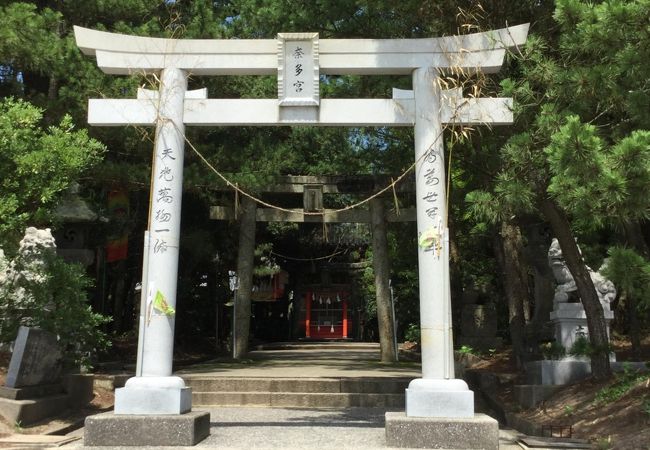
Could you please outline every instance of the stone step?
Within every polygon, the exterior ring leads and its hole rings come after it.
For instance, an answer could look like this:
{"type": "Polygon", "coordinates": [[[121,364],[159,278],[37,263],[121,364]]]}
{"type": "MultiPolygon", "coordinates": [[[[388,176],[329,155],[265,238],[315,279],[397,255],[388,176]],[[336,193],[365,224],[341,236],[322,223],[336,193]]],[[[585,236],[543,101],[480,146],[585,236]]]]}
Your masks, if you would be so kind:
{"type": "Polygon", "coordinates": [[[290,378],[229,377],[185,376],[186,386],[193,388],[193,406],[251,406],[284,407],[334,408],[351,407],[404,407],[405,389],[412,378],[369,377],[349,378],[316,378],[296,377],[290,378]]]}
{"type": "Polygon", "coordinates": [[[329,408],[364,407],[404,408],[405,393],[397,394],[363,393],[313,393],[291,392],[200,392],[194,391],[192,397],[192,405],[198,407],[237,406],[286,407],[329,408]]]}
{"type": "Polygon", "coordinates": [[[378,343],[354,342],[343,340],[338,341],[329,341],[325,342],[321,341],[284,342],[262,344],[255,346],[254,351],[281,350],[358,350],[379,351],[380,348],[378,343]]]}
{"type": "Polygon", "coordinates": [[[187,386],[192,388],[194,392],[244,392],[249,393],[253,392],[282,393],[315,393],[396,394],[404,395],[404,390],[412,378],[390,378],[386,377],[368,378],[269,378],[247,377],[238,378],[220,377],[202,377],[190,376],[184,378],[187,386]]]}

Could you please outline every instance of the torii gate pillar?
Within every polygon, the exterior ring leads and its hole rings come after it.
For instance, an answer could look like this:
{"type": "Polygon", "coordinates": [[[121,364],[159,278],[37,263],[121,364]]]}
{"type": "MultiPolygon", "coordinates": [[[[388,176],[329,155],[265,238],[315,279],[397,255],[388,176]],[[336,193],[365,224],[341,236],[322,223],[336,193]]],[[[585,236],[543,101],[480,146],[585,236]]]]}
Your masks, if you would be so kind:
{"type": "Polygon", "coordinates": [[[462,379],[454,379],[454,371],[449,274],[448,239],[443,130],[440,116],[441,94],[437,70],[433,68],[420,68],[413,71],[413,88],[415,100],[415,140],[417,216],[420,307],[422,366],[422,378],[413,380],[406,391],[406,415],[418,417],[474,417],[473,393],[462,379]],[[428,246],[426,240],[429,236],[428,246]]]}
{"type": "Polygon", "coordinates": [[[172,376],[172,370],[179,245],[184,152],[184,131],[183,114],[187,85],[187,72],[176,68],[167,68],[161,71],[159,92],[150,94],[158,104],[158,115],[156,119],[155,152],[152,174],[152,184],[148,239],[145,245],[147,260],[144,290],[146,300],[141,307],[140,333],[141,357],[138,363],[136,376],[127,380],[125,387],[116,390],[114,414],[181,414],[191,411],[191,391],[180,377],[172,376]]]}
{"type": "Polygon", "coordinates": [[[444,143],[441,113],[443,97],[436,67],[415,68],[412,75],[414,96],[416,180],[419,282],[422,366],[422,378],[412,380],[406,390],[406,412],[387,412],[385,418],[386,445],[390,447],[431,448],[469,448],[498,449],[498,422],[485,414],[474,414],[474,394],[463,379],[455,379],[454,368],[449,269],[449,234],[447,224],[447,202],[445,184],[444,143]]]}

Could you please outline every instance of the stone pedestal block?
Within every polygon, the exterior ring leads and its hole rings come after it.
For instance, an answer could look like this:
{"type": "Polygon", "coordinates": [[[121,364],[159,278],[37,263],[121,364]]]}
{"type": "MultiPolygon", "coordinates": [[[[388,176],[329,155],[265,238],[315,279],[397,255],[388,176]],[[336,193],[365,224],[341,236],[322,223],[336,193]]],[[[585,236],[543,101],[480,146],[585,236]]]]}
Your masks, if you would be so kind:
{"type": "MultiPolygon", "coordinates": [[[[550,318],[555,330],[555,338],[556,342],[562,345],[566,350],[570,350],[580,334],[588,338],[588,331],[586,315],[583,305],[580,303],[558,303],[550,314],[550,318]]],[[[607,332],[609,336],[609,325],[614,316],[612,311],[608,308],[604,308],[604,314],[607,326],[607,332]]]]}
{"type": "Polygon", "coordinates": [[[93,375],[66,375],[63,379],[63,383],[59,384],[36,385],[19,388],[0,387],[0,415],[12,423],[17,422],[23,425],[28,425],[60,413],[69,407],[79,407],[91,401],[93,397],[93,375]]]}
{"type": "Polygon", "coordinates": [[[210,416],[208,412],[190,412],[180,415],[117,415],[113,413],[105,413],[87,417],[85,421],[84,436],[84,446],[109,446],[113,447],[130,446],[156,446],[179,447],[195,445],[204,439],[209,435],[210,421],[210,416]]]}
{"type": "Polygon", "coordinates": [[[513,393],[514,393],[515,401],[522,407],[526,409],[533,408],[535,407],[550,397],[559,390],[562,389],[562,386],[548,385],[538,385],[534,384],[532,385],[515,385],[513,393]]]}
{"type": "Polygon", "coordinates": [[[33,399],[16,400],[5,398],[0,398],[0,415],[6,419],[9,423],[18,423],[21,425],[29,425],[56,414],[64,410],[68,407],[68,396],[64,394],[59,394],[33,399]]]}
{"type": "Polygon", "coordinates": [[[385,418],[386,443],[388,447],[411,448],[464,449],[482,449],[497,450],[499,446],[498,427],[498,421],[484,414],[478,414],[468,418],[452,418],[438,417],[434,418],[408,417],[404,412],[387,412],[385,418]]]}
{"type": "Polygon", "coordinates": [[[21,388],[12,388],[4,386],[0,386],[0,398],[3,398],[15,400],[21,400],[41,398],[48,396],[61,394],[64,390],[63,384],[57,383],[58,384],[53,384],[29,386],[21,388]]]}
{"type": "Polygon", "coordinates": [[[182,414],[191,411],[192,389],[188,387],[176,388],[162,388],[130,387],[127,385],[126,387],[115,390],[115,406],[114,410],[116,415],[138,415],[142,414],[151,415],[182,414]]]}
{"type": "MultiPolygon", "coordinates": [[[[588,358],[576,357],[569,357],[559,360],[549,360],[533,361],[525,364],[526,380],[526,384],[551,385],[561,385],[570,384],[586,378],[591,375],[591,363],[588,358]]],[[[610,352],[610,364],[615,363],[615,355],[610,352]]]]}
{"type": "Polygon", "coordinates": [[[414,379],[406,390],[406,414],[410,417],[441,417],[470,418],[474,416],[474,395],[463,380],[457,379],[414,379]]]}
{"type": "Polygon", "coordinates": [[[563,385],[572,383],[588,377],[591,373],[591,368],[590,361],[586,359],[584,360],[547,360],[530,362],[525,364],[527,384],[546,385],[563,385]]]}

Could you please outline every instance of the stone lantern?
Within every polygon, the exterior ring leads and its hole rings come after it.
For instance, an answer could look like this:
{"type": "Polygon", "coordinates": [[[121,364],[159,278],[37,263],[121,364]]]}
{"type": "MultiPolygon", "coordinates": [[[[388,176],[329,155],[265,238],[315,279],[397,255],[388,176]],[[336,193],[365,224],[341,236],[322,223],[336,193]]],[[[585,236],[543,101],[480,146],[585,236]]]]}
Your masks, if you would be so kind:
{"type": "Polygon", "coordinates": [[[55,211],[55,217],[62,226],[59,226],[54,234],[57,247],[57,254],[61,256],[68,262],[77,262],[87,267],[93,264],[95,257],[95,251],[89,248],[88,240],[89,234],[92,224],[98,220],[98,215],[93,211],[89,207],[79,194],[80,187],[78,183],[73,182],[66,192],[63,198],[55,211]]]}

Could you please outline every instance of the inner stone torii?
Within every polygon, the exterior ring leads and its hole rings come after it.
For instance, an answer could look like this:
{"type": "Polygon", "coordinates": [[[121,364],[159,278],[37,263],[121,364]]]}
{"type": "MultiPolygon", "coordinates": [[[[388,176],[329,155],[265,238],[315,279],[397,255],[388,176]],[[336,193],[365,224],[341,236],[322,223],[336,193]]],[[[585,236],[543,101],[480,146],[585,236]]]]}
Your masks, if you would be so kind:
{"type": "Polygon", "coordinates": [[[77,44],[85,54],[96,57],[99,68],[110,75],[157,74],[161,83],[158,91],[139,90],[137,99],[90,99],[88,118],[90,125],[110,126],[127,125],[156,126],[155,160],[150,224],[145,243],[148,257],[143,279],[146,289],[148,314],[141,319],[142,359],[137,373],[116,396],[115,414],[178,414],[191,410],[191,395],[180,378],[172,376],[172,353],[181,208],[184,126],[272,125],[277,126],[415,126],[416,187],[422,356],[422,378],[413,380],[407,390],[406,416],[424,417],[474,417],[473,395],[464,381],[454,378],[449,281],[449,260],[444,158],[442,132],[444,124],[502,125],[512,123],[511,98],[463,98],[460,90],[445,91],[440,88],[439,73],[466,71],[498,72],[508,48],[524,45],[529,25],[520,25],[490,32],[430,39],[319,39],[316,33],[279,34],[277,39],[243,40],[180,40],[128,36],[74,27],[77,44]],[[320,75],[412,75],[413,91],[394,91],[393,99],[319,99],[320,75]],[[205,90],[187,92],[187,77],[193,76],[278,74],[278,99],[208,99],[205,90]]]}

